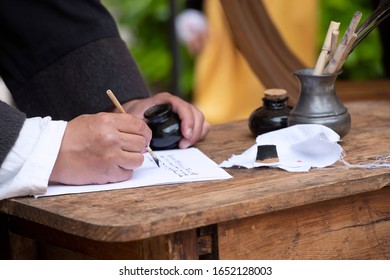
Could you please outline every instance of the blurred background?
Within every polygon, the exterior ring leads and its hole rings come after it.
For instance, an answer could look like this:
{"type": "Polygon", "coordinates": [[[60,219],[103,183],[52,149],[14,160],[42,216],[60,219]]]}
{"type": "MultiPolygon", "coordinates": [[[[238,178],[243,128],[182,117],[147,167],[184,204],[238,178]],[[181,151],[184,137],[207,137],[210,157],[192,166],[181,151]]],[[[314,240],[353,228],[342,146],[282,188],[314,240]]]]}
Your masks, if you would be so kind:
{"type": "MultiPolygon", "coordinates": [[[[261,105],[264,87],[252,73],[247,63],[234,48],[232,40],[222,41],[218,36],[214,36],[214,45],[218,43],[217,49],[208,53],[212,60],[200,59],[204,53],[191,54],[183,43],[179,41],[175,27],[175,19],[187,8],[188,0],[102,0],[103,4],[110,10],[117,22],[122,36],[135,59],[152,93],[167,91],[192,102],[202,110],[208,121],[212,124],[247,118],[252,111],[261,105]]],[[[308,67],[314,67],[331,20],[340,22],[340,37],[343,35],[355,11],[361,11],[363,15],[361,23],[370,15],[373,10],[372,0],[296,0],[292,1],[282,0],[258,0],[263,1],[275,25],[285,42],[300,60],[308,67]]],[[[383,52],[378,30],[374,29],[351,53],[343,67],[343,71],[337,80],[356,81],[379,80],[385,78],[384,68],[381,60],[383,52]]],[[[12,98],[0,78],[0,99],[12,104],[12,98]]],[[[210,6],[219,4],[219,0],[203,0],[210,6]]],[[[366,93],[371,94],[373,90],[372,85],[366,85],[366,93]]],[[[219,18],[224,16],[220,7],[219,18]]],[[[351,92],[350,96],[356,96],[355,92],[351,92]]],[[[216,20],[209,19],[209,24],[216,20]]],[[[225,33],[227,28],[224,24],[225,33]]]]}
{"type": "MultiPolygon", "coordinates": [[[[113,14],[119,24],[123,38],[125,39],[143,74],[151,88],[152,92],[169,91],[183,97],[188,100],[192,99],[194,65],[195,57],[189,54],[185,47],[177,41],[173,33],[173,22],[175,15],[185,8],[185,0],[103,0],[103,2],[113,14]]],[[[340,21],[340,37],[344,33],[354,13],[358,10],[364,14],[361,23],[372,11],[372,3],[368,0],[317,0],[316,55],[320,52],[329,24],[331,20],[340,21]]],[[[382,51],[377,30],[374,30],[350,55],[343,68],[343,73],[340,79],[362,80],[382,78],[384,73],[381,61],[382,51]]]]}

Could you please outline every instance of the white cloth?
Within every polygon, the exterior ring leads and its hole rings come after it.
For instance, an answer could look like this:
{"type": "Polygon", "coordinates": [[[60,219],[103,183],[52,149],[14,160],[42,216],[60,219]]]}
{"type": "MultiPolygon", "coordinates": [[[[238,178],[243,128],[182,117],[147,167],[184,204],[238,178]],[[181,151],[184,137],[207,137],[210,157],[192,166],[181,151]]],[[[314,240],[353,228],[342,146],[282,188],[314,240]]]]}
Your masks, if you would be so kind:
{"type": "Polygon", "coordinates": [[[41,118],[38,117],[26,119],[18,138],[15,144],[5,159],[0,169],[0,200],[7,198],[45,193],[48,185],[50,175],[56,160],[67,123],[64,121],[52,121],[50,117],[41,118]]]}
{"type": "Polygon", "coordinates": [[[296,125],[260,135],[256,138],[256,144],[240,155],[234,155],[229,159],[219,165],[226,168],[236,166],[250,168],[266,166],[280,168],[292,172],[307,172],[313,167],[325,167],[334,163],[342,157],[343,150],[339,144],[337,143],[340,139],[339,135],[329,128],[322,125],[310,124],[305,124],[301,125],[296,125]],[[256,162],[257,153],[259,145],[275,145],[277,153],[278,160],[272,163],[256,162]]]}

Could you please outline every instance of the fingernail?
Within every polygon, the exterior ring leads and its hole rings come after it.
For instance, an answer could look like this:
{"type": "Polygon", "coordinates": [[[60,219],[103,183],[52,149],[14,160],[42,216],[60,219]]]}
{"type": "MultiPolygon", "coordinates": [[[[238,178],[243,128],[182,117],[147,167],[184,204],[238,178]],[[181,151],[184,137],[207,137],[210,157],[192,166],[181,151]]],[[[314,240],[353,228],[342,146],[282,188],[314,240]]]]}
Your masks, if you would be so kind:
{"type": "Polygon", "coordinates": [[[181,140],[180,144],[180,148],[187,148],[192,145],[191,144],[191,143],[185,139],[184,139],[182,140],[181,140]]]}
{"type": "Polygon", "coordinates": [[[186,136],[186,138],[191,138],[193,134],[193,129],[191,128],[187,128],[185,132],[186,136]]]}

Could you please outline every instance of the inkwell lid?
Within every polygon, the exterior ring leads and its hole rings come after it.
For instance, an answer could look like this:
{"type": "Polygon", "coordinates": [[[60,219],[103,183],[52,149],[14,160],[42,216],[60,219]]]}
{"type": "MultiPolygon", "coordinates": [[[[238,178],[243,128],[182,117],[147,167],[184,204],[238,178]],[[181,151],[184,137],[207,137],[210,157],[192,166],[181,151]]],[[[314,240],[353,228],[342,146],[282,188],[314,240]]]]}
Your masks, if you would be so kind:
{"type": "Polygon", "coordinates": [[[265,98],[269,100],[278,101],[286,100],[288,98],[287,91],[284,89],[274,88],[270,88],[272,89],[266,89],[264,92],[265,98]]]}
{"type": "Polygon", "coordinates": [[[150,121],[156,123],[163,122],[167,120],[171,115],[172,113],[172,109],[171,104],[167,103],[163,103],[165,104],[159,104],[152,107],[148,109],[144,112],[144,117],[150,121]]]}

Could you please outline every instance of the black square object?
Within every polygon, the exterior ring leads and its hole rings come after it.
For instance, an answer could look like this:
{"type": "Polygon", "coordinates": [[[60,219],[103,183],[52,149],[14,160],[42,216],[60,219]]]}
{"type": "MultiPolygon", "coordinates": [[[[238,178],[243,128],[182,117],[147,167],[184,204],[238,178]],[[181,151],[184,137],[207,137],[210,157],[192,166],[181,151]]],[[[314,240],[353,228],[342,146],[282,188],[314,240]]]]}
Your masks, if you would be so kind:
{"type": "Polygon", "coordinates": [[[263,163],[268,163],[277,162],[279,161],[277,152],[276,147],[276,145],[260,145],[257,147],[257,151],[256,162],[263,163]]]}

